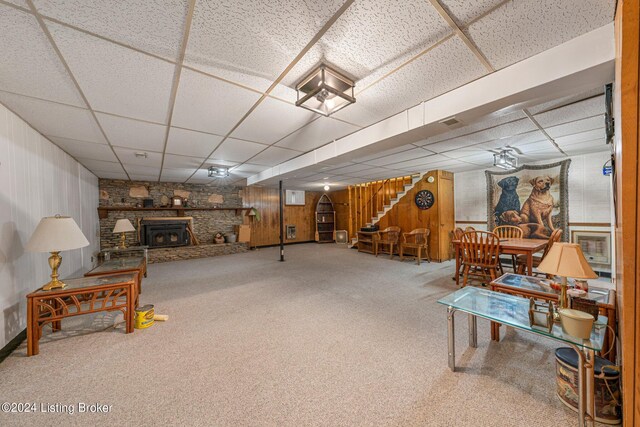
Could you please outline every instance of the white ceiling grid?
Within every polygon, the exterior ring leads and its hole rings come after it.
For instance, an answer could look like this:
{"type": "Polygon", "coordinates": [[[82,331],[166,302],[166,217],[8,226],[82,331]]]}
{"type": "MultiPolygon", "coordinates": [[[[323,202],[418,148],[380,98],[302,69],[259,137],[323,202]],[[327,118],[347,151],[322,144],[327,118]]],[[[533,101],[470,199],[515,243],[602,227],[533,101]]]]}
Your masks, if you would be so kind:
{"type": "MultiPolygon", "coordinates": [[[[245,0],[197,0],[191,21],[188,1],[139,0],[126,2],[114,0],[0,0],[0,77],[0,101],[102,178],[157,180],[164,155],[162,180],[210,183],[205,167],[211,164],[231,166],[231,175],[225,183],[242,183],[246,177],[300,155],[480,77],[611,22],[615,6],[614,0],[521,1],[503,0],[438,0],[452,26],[429,1],[357,0],[339,15],[346,0],[272,0],[260,2],[245,0]],[[331,63],[356,79],[356,103],[327,119],[294,106],[296,96],[293,85],[321,60],[331,63]],[[292,65],[282,81],[255,107],[265,91],[292,65]],[[314,39],[318,39],[296,65],[291,63],[314,39]],[[174,76],[178,76],[175,103],[171,103],[174,76]],[[489,71],[477,58],[484,55],[491,65],[489,71]],[[183,64],[180,49],[187,39],[183,64]],[[135,152],[146,152],[147,157],[136,157],[135,152]]],[[[502,113],[407,146],[362,156],[353,162],[331,162],[331,176],[346,184],[438,167],[459,171],[491,166],[491,150],[508,146],[517,148],[523,161],[559,155],[552,143],[521,111],[502,113]]],[[[530,107],[529,112],[558,146],[569,155],[600,150],[604,133],[602,89],[597,89],[530,107]]],[[[305,180],[326,178],[323,168],[310,168],[313,173],[296,173],[305,180]]]]}

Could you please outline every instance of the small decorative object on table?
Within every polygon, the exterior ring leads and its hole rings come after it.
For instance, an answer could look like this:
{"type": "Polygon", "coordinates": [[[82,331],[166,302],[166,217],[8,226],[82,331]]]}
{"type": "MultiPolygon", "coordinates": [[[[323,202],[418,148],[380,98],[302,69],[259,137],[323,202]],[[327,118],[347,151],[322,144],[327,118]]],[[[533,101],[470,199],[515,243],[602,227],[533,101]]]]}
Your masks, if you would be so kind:
{"type": "Polygon", "coordinates": [[[153,199],[149,198],[143,200],[143,207],[146,208],[152,208],[153,206],[153,199]]]}
{"type": "Polygon", "coordinates": [[[588,291],[588,284],[587,280],[581,279],[576,279],[574,280],[575,284],[575,288],[578,289],[589,292],[588,291]]]}
{"type": "Polygon", "coordinates": [[[215,234],[214,239],[214,243],[219,244],[221,244],[225,242],[225,238],[223,234],[219,232],[215,234]]]}
{"type": "Polygon", "coordinates": [[[173,207],[182,207],[184,204],[184,198],[180,196],[176,195],[174,195],[171,199],[172,208],[173,207]]]}
{"type": "Polygon", "coordinates": [[[534,298],[530,298],[529,314],[529,318],[530,326],[534,327],[535,326],[541,327],[551,332],[554,322],[554,312],[553,303],[549,302],[536,302],[534,298]]]}
{"type": "Polygon", "coordinates": [[[575,297],[571,299],[571,308],[577,310],[585,312],[591,314],[597,321],[599,313],[599,308],[596,301],[586,298],[575,297]]]}

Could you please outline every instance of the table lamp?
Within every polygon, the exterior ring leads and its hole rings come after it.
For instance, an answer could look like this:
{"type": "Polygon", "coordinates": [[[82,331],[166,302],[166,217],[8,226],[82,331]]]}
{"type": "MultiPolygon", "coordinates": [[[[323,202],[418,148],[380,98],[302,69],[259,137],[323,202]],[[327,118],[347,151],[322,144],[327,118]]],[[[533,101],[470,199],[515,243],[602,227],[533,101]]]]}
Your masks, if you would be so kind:
{"type": "Polygon", "coordinates": [[[118,219],[113,230],[113,233],[121,233],[120,248],[126,248],[125,239],[125,233],[128,232],[135,231],[135,229],[131,222],[127,219],[118,219]]]}
{"type": "Polygon", "coordinates": [[[560,276],[562,280],[561,285],[561,294],[559,300],[559,309],[568,308],[567,297],[567,277],[571,277],[581,279],[589,279],[598,277],[588,263],[581,249],[580,245],[572,243],[557,243],[553,244],[549,251],[537,268],[538,271],[548,274],[560,276]]]}
{"type": "Polygon", "coordinates": [[[53,217],[46,217],[42,218],[29,240],[25,245],[25,249],[30,252],[50,252],[51,256],[48,259],[49,265],[52,271],[51,276],[51,281],[45,285],[42,289],[46,291],[57,288],[62,288],[66,285],[58,279],[58,270],[62,259],[59,254],[60,251],[76,249],[88,246],[89,242],[84,235],[76,223],[73,218],[64,216],[57,215],[53,217]]]}

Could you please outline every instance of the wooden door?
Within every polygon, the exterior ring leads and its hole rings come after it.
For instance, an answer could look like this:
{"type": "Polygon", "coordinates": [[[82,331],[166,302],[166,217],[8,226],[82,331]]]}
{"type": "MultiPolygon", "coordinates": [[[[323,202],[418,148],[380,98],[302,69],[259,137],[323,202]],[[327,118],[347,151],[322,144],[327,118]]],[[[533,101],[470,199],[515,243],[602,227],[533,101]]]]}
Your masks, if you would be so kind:
{"type": "Polygon", "coordinates": [[[453,173],[445,171],[438,171],[438,196],[441,202],[439,204],[438,223],[439,231],[438,250],[439,254],[438,259],[441,261],[448,260],[452,258],[451,247],[452,233],[455,227],[454,189],[454,177],[453,173]]]}

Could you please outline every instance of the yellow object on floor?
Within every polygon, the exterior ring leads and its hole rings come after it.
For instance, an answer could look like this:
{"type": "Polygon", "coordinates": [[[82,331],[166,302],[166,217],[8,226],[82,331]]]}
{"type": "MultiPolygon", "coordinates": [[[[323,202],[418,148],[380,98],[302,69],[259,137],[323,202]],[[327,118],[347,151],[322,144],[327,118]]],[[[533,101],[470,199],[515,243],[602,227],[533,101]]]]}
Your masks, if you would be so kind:
{"type": "Polygon", "coordinates": [[[167,321],[169,317],[168,315],[155,314],[153,318],[154,321],[167,321]]]}
{"type": "Polygon", "coordinates": [[[134,327],[137,329],[142,329],[147,328],[153,325],[154,321],[154,305],[148,304],[143,306],[136,308],[135,313],[135,318],[134,327]]]}

